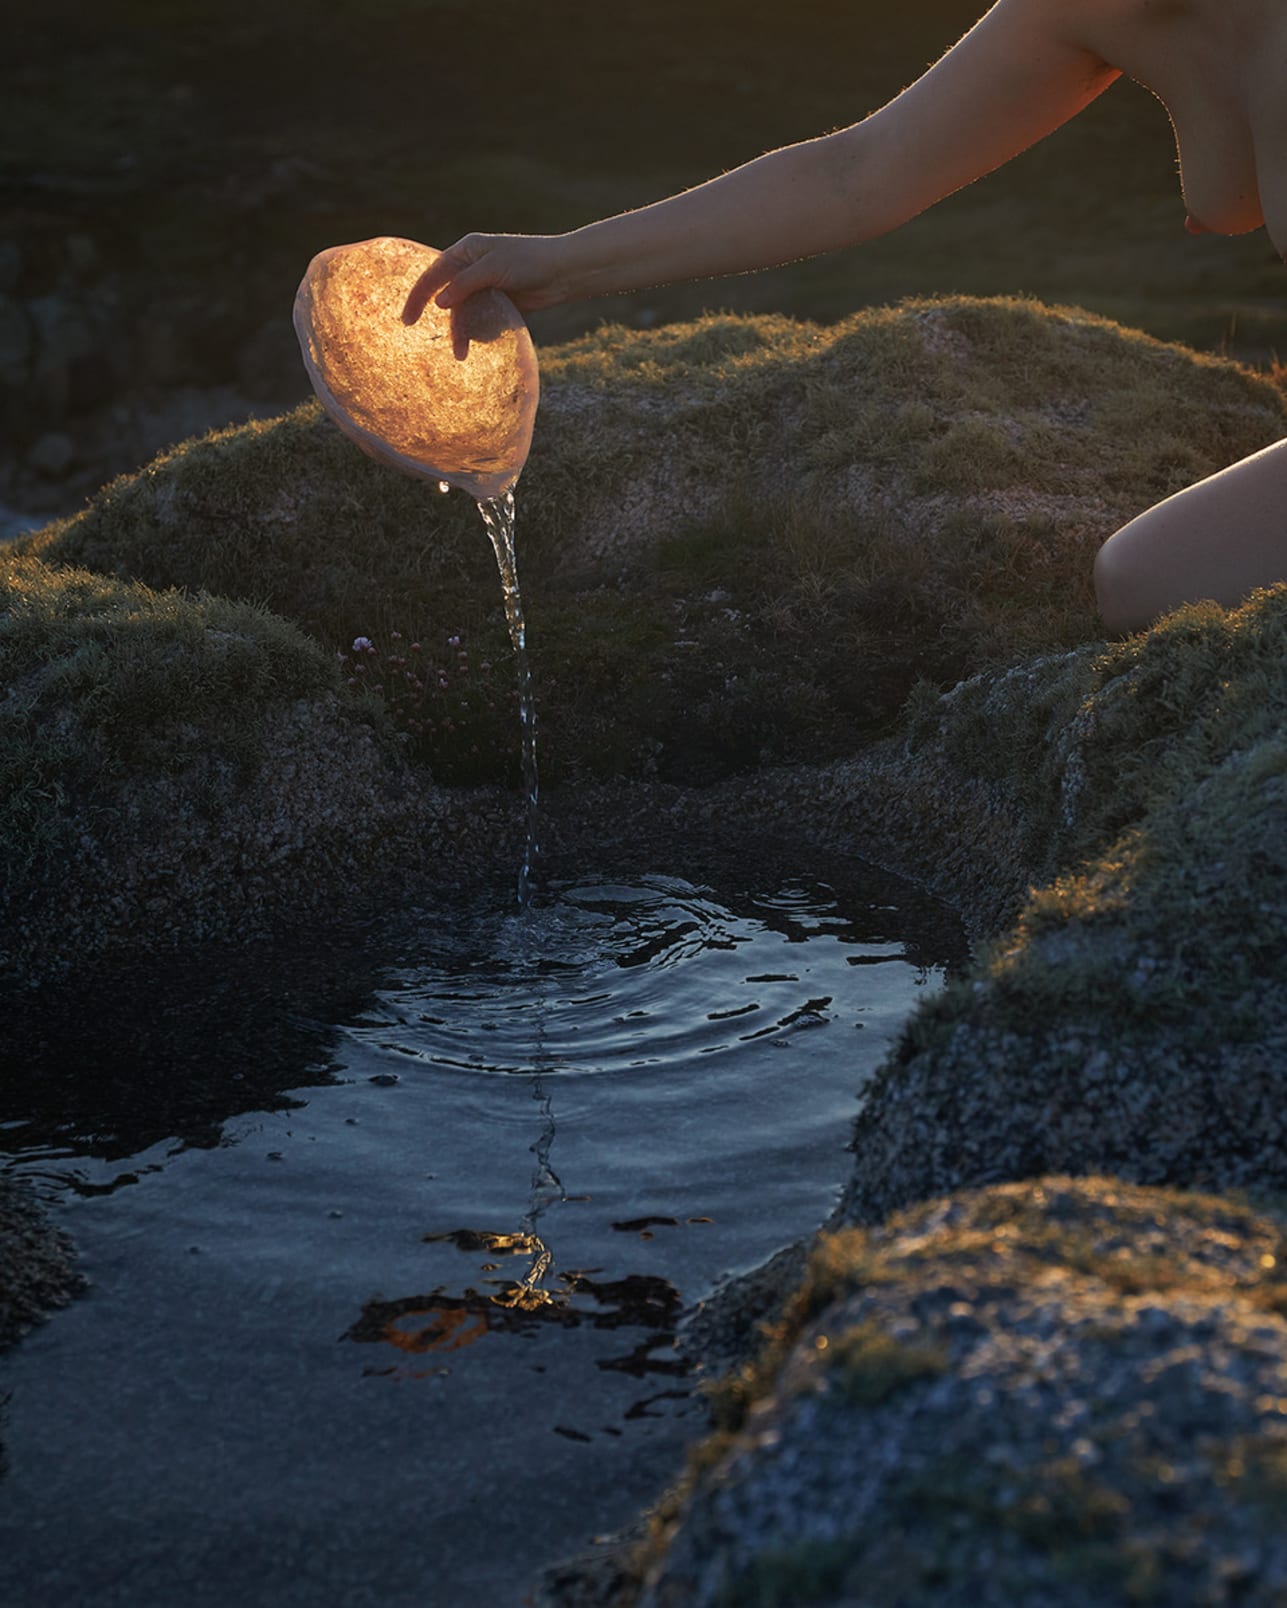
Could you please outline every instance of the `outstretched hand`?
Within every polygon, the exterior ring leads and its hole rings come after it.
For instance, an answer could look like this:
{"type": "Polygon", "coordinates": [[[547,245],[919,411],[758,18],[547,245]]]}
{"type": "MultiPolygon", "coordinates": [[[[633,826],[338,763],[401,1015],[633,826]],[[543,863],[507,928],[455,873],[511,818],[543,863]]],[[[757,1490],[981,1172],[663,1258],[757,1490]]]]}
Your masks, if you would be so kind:
{"type": "Polygon", "coordinates": [[[493,288],[504,292],[520,311],[531,311],[557,304],[569,295],[558,281],[559,237],[469,234],[444,251],[413,285],[402,311],[403,323],[415,324],[431,298],[444,310],[454,308],[481,290],[493,288]]]}

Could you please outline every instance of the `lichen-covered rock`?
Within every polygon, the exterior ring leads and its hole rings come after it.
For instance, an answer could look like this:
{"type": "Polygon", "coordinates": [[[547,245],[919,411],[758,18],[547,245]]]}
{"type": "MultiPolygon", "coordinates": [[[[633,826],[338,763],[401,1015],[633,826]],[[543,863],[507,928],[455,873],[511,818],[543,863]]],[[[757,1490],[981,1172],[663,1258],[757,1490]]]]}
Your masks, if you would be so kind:
{"type": "Polygon", "coordinates": [[[726,319],[647,332],[608,329],[559,349],[545,362],[554,448],[569,428],[605,462],[562,520],[562,537],[583,554],[603,556],[648,548],[658,531],[721,512],[732,494],[778,507],[800,499],[826,508],[836,522],[892,520],[899,541],[919,551],[918,539],[975,515],[1043,520],[1051,544],[1077,543],[1090,551],[1143,501],[1175,489],[1246,450],[1242,443],[1283,434],[1281,399],[1265,382],[1132,332],[1090,313],[1010,299],[944,299],[865,311],[826,329],[780,318],[726,319]],[[1198,394],[1208,396],[1216,413],[1200,423],[1198,394]]]}
{"type": "Polygon", "coordinates": [[[881,1228],[843,1231],[820,1242],[804,1284],[759,1361],[727,1390],[725,1429],[698,1450],[685,1486],[655,1529],[639,1608],[816,1603],[834,1608],[932,1602],[941,1608],[1139,1604],[1277,1604],[1287,1589],[1287,1394],[1287,1237],[1278,1221],[1225,1200],[1126,1186],[1112,1181],[1053,1179],[962,1194],[896,1215],[881,1228]]]}
{"type": "Polygon", "coordinates": [[[1287,1187],[1287,851],[1287,585],[1260,592],[1236,611],[1201,605],[1179,611],[1140,636],[1033,659],[915,702],[902,735],[829,767],[771,771],[726,785],[704,808],[750,824],[787,826],[799,841],[854,851],[919,879],[957,908],[979,945],[971,971],[922,1008],[865,1096],[844,1212],[851,1220],[876,1221],[893,1208],[956,1188],[1054,1171],[1114,1171],[1142,1182],[1287,1187]]]}

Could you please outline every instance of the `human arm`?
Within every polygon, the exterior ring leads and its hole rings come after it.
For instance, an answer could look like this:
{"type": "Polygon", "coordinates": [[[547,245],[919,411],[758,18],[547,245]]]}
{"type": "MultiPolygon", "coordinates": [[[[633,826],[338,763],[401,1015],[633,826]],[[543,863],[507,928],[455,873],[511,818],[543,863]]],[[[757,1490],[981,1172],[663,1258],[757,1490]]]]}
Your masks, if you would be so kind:
{"type": "Polygon", "coordinates": [[[1001,0],[923,76],[874,115],[845,129],[772,152],[670,199],[558,236],[468,235],[446,251],[411,291],[403,317],[413,323],[431,296],[448,308],[489,285],[504,290],[523,311],[667,282],[750,271],[860,243],[895,228],[943,197],[993,170],[1075,115],[1118,76],[1079,37],[1075,20],[1099,0],[1001,0]]]}

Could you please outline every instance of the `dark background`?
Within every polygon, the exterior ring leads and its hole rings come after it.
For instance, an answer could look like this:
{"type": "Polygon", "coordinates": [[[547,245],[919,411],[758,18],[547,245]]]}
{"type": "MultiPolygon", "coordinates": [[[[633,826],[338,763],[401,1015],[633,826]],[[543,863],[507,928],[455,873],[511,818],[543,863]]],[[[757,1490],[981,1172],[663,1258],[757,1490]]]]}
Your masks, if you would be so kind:
{"type": "MultiPolygon", "coordinates": [[[[685,186],[772,146],[854,121],[896,93],[972,22],[976,0],[922,0],[921,5],[695,0],[606,7],[597,0],[473,4],[460,0],[257,0],[115,3],[15,0],[0,75],[0,429],[0,504],[37,518],[74,506],[103,480],[193,430],[281,407],[307,394],[288,315],[295,287],[312,254],[328,245],[384,232],[443,245],[469,229],[560,230],[685,186]]],[[[548,344],[608,318],[649,325],[710,309],[777,310],[824,320],[909,294],[1022,292],[1083,304],[1166,337],[1272,364],[1287,310],[1287,279],[1263,233],[1235,241],[1187,238],[1166,113],[1145,91],[1125,82],[1040,147],[882,242],[763,275],[653,291],[538,315],[533,333],[548,344]]]]}

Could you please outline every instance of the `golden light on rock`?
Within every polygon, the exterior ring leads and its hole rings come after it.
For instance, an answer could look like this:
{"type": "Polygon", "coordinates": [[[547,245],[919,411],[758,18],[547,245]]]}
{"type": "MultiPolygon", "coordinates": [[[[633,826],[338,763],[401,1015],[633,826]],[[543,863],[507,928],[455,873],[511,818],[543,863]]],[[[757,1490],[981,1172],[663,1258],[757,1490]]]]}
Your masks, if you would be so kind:
{"type": "Polygon", "coordinates": [[[294,322],[311,383],[329,417],[360,447],[378,460],[416,476],[450,483],[482,501],[502,496],[517,480],[528,455],[539,395],[538,364],[527,326],[508,298],[496,291],[483,291],[449,312],[431,301],[415,324],[405,325],[401,314],[412,286],[440,255],[433,248],[405,239],[382,237],[327,249],[312,260],[294,300],[294,322]]]}

